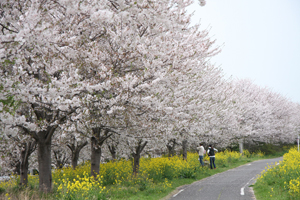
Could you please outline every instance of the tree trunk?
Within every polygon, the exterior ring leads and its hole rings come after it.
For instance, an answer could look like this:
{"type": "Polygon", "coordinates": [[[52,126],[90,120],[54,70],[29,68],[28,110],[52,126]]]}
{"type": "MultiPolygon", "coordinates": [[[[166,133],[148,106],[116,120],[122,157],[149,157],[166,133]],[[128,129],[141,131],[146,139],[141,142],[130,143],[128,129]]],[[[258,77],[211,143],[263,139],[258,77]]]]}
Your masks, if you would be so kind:
{"type": "Polygon", "coordinates": [[[241,140],[243,139],[239,140],[239,150],[242,155],[243,155],[243,140],[241,140]]]}
{"type": "Polygon", "coordinates": [[[112,144],[113,145],[108,145],[109,150],[111,154],[113,160],[117,159],[116,158],[116,147],[112,144]]]}
{"type": "Polygon", "coordinates": [[[146,141],[143,145],[141,139],[138,143],[138,145],[137,145],[134,153],[133,154],[134,161],[133,162],[133,175],[136,176],[138,174],[139,170],[140,157],[141,153],[145,147],[148,142],[146,141]]]}
{"type": "Polygon", "coordinates": [[[49,142],[41,141],[41,138],[38,142],[38,153],[39,173],[39,190],[46,193],[49,192],[51,192],[52,187],[52,183],[51,164],[51,141],[49,142]]]}
{"type": "Polygon", "coordinates": [[[86,141],[80,144],[78,144],[78,142],[76,146],[75,136],[68,145],[67,143],[67,147],[71,150],[71,160],[72,168],[75,170],[77,166],[80,153],[80,151],[89,143],[86,141]]]}
{"type": "Polygon", "coordinates": [[[75,143],[75,141],[73,144],[67,145],[70,149],[72,153],[72,156],[71,161],[73,169],[75,170],[77,166],[80,153],[80,151],[89,143],[86,141],[76,146],[75,143]]]}
{"type": "Polygon", "coordinates": [[[57,127],[57,125],[53,126],[51,126],[46,129],[48,130],[41,131],[37,133],[38,135],[37,146],[38,144],[38,149],[39,177],[39,190],[42,192],[46,193],[51,192],[52,188],[52,183],[51,162],[51,146],[52,136],[57,127]]]}
{"type": "Polygon", "coordinates": [[[11,162],[11,166],[13,166],[13,173],[19,175],[20,175],[21,162],[19,161],[18,160],[16,164],[13,160],[13,162],[11,162]]]}
{"type": "Polygon", "coordinates": [[[93,133],[93,137],[91,137],[91,175],[95,177],[96,178],[99,173],[100,169],[100,168],[101,148],[105,140],[111,136],[113,134],[108,134],[109,132],[108,130],[104,130],[104,134],[101,136],[102,127],[96,127],[96,128],[92,128],[93,133]]]}
{"type": "MultiPolygon", "coordinates": [[[[25,158],[24,157],[24,162],[21,163],[20,174],[20,186],[27,186],[28,182],[28,157],[27,159],[25,158]]],[[[23,154],[23,150],[22,153],[20,154],[23,154]]]]}
{"type": "Polygon", "coordinates": [[[140,158],[140,154],[133,154],[134,161],[133,164],[133,174],[136,176],[138,174],[139,168],[140,158]]]}
{"type": "Polygon", "coordinates": [[[79,152],[74,152],[76,153],[72,153],[72,159],[71,160],[72,168],[75,170],[78,164],[79,154],[79,152]]]}
{"type": "Polygon", "coordinates": [[[100,165],[101,151],[101,146],[100,148],[97,144],[97,138],[96,140],[93,136],[91,139],[91,175],[95,177],[96,178],[99,173],[100,169],[100,165]]]}
{"type": "Polygon", "coordinates": [[[186,160],[187,160],[187,140],[186,139],[182,141],[182,145],[183,155],[183,159],[186,160]]]}
{"type": "Polygon", "coordinates": [[[170,139],[167,145],[168,151],[168,157],[172,157],[176,154],[175,153],[176,140],[174,139],[171,140],[170,139]]]}
{"type": "Polygon", "coordinates": [[[20,171],[20,186],[27,186],[28,182],[28,161],[29,157],[35,149],[35,142],[26,142],[28,143],[24,143],[23,146],[21,153],[20,171]]]}

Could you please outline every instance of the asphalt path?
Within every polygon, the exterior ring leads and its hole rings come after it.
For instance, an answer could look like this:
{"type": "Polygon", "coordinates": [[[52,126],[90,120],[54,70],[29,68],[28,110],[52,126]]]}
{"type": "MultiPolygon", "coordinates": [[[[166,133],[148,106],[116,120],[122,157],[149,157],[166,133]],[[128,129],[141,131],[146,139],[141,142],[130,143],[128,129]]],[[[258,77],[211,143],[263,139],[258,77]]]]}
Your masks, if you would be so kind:
{"type": "Polygon", "coordinates": [[[180,187],[175,191],[170,194],[166,199],[171,200],[235,200],[255,200],[255,198],[252,187],[248,187],[256,182],[255,181],[258,174],[259,174],[269,165],[277,163],[282,160],[282,156],[281,158],[270,159],[266,159],[252,162],[224,172],[220,173],[214,175],[188,185],[180,187]]]}

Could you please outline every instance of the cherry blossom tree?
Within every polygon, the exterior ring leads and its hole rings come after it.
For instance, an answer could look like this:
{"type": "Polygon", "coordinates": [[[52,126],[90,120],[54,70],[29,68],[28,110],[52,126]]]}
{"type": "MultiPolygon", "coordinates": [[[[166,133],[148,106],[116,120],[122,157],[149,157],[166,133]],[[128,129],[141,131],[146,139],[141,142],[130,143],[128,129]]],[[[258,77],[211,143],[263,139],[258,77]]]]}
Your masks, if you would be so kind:
{"type": "Polygon", "coordinates": [[[2,92],[0,99],[5,99],[10,96],[14,97],[18,101],[23,105],[29,107],[28,115],[10,115],[6,112],[1,117],[2,121],[12,127],[18,127],[26,134],[35,139],[38,146],[38,150],[39,170],[40,174],[39,178],[40,190],[46,192],[51,191],[51,184],[52,180],[51,171],[51,139],[57,127],[65,121],[68,116],[76,111],[79,101],[75,94],[79,93],[75,86],[79,81],[74,77],[76,70],[67,59],[63,59],[59,49],[64,47],[60,46],[61,41],[58,35],[52,34],[60,30],[58,27],[54,28],[55,21],[58,21],[58,15],[50,12],[55,10],[55,8],[51,9],[47,6],[53,6],[57,8],[61,8],[56,2],[14,1],[8,1],[1,4],[1,24],[2,28],[1,37],[1,73],[0,71],[2,92]]]}
{"type": "Polygon", "coordinates": [[[236,80],[235,84],[236,92],[238,93],[239,99],[238,105],[240,108],[237,114],[239,124],[238,127],[239,136],[237,135],[238,138],[249,138],[256,141],[271,143],[286,142],[291,143],[294,137],[296,125],[295,120],[297,117],[297,105],[281,95],[268,88],[263,88],[256,85],[251,80],[236,80]]]}
{"type": "Polygon", "coordinates": [[[74,170],[77,166],[79,161],[81,151],[88,145],[88,142],[85,136],[78,132],[75,127],[76,122],[74,122],[71,118],[70,120],[70,121],[75,123],[71,124],[67,123],[61,127],[63,128],[58,130],[53,139],[53,146],[55,146],[55,149],[53,149],[53,152],[55,159],[56,166],[62,166],[62,167],[66,165],[71,164],[74,170]]]}
{"type": "Polygon", "coordinates": [[[160,128],[166,133],[165,137],[166,145],[170,146],[170,141],[173,141],[172,144],[182,144],[184,141],[184,146],[190,141],[194,141],[196,140],[204,142],[218,138],[224,141],[224,139],[220,135],[225,133],[229,126],[234,125],[231,118],[234,107],[231,99],[231,95],[233,92],[231,85],[226,83],[220,70],[211,66],[204,64],[196,67],[186,66],[187,70],[180,74],[176,72],[177,73],[174,79],[166,84],[161,84],[166,88],[165,92],[160,94],[161,103],[165,104],[165,113],[166,113],[162,119],[165,126],[160,128]]]}
{"type": "Polygon", "coordinates": [[[84,121],[88,121],[89,130],[85,132],[90,135],[92,155],[91,164],[92,174],[97,174],[99,170],[99,163],[101,155],[101,149],[104,142],[114,133],[118,133],[117,129],[122,130],[121,133],[127,128],[125,120],[127,116],[139,115],[139,113],[152,109],[153,104],[151,98],[157,91],[147,89],[158,83],[160,79],[164,79],[169,67],[176,64],[180,65],[184,60],[188,60],[190,56],[201,58],[210,54],[214,55],[214,50],[209,51],[208,49],[212,44],[207,37],[206,31],[202,34],[197,31],[197,27],[188,28],[190,17],[185,15],[185,10],[186,6],[190,5],[191,1],[161,2],[129,2],[125,4],[120,1],[107,3],[106,12],[111,14],[112,18],[104,20],[103,24],[106,28],[105,31],[101,29],[101,33],[97,39],[101,44],[101,50],[103,54],[101,61],[103,64],[101,78],[95,80],[95,66],[86,66],[81,73],[85,74],[86,79],[95,84],[98,81],[103,81],[112,76],[110,69],[112,69],[115,77],[110,79],[110,84],[103,90],[99,90],[95,86],[89,94],[83,97],[85,102],[84,107],[88,108],[87,117],[84,121]],[[190,51],[182,55],[176,55],[177,52],[190,51]],[[196,45],[190,49],[191,43],[196,41],[196,45]],[[177,45],[174,52],[174,43],[177,45]],[[118,113],[127,113],[122,116],[118,113]],[[193,35],[189,38],[190,32],[193,35]]]}
{"type": "Polygon", "coordinates": [[[74,137],[68,142],[67,147],[70,149],[71,153],[71,163],[74,170],[77,167],[79,158],[80,157],[80,153],[83,148],[87,145],[88,145],[88,144],[87,140],[79,140],[81,141],[76,140],[74,137]]]}
{"type": "Polygon", "coordinates": [[[0,139],[0,147],[1,157],[0,161],[2,169],[8,172],[20,175],[20,186],[27,186],[28,182],[29,159],[29,158],[36,148],[36,142],[28,137],[24,136],[22,133],[16,133],[20,130],[16,129],[18,128],[12,129],[3,128],[1,132],[0,139]]]}
{"type": "Polygon", "coordinates": [[[20,186],[27,186],[28,182],[29,156],[35,151],[36,147],[36,142],[22,131],[15,127],[11,129],[7,128],[7,125],[9,128],[9,123],[6,122],[6,116],[14,115],[15,116],[28,115],[28,107],[20,105],[20,102],[16,102],[10,95],[6,100],[1,101],[4,106],[2,118],[0,121],[0,125],[2,129],[0,137],[1,139],[0,146],[3,157],[2,158],[2,165],[7,167],[9,171],[13,170],[12,172],[20,176],[20,186]]]}

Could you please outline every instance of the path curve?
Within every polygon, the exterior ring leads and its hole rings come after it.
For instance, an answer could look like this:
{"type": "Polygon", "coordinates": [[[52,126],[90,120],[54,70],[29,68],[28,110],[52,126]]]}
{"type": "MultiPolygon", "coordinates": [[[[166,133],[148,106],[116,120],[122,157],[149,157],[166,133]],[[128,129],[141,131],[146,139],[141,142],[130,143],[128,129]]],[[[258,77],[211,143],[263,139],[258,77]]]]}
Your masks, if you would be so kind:
{"type": "Polygon", "coordinates": [[[255,161],[221,173],[219,173],[188,185],[182,186],[178,188],[165,198],[163,199],[170,200],[208,200],[255,200],[255,198],[252,187],[248,187],[255,183],[256,176],[262,172],[269,165],[277,163],[283,158],[279,157],[281,158],[267,159],[255,161]]]}

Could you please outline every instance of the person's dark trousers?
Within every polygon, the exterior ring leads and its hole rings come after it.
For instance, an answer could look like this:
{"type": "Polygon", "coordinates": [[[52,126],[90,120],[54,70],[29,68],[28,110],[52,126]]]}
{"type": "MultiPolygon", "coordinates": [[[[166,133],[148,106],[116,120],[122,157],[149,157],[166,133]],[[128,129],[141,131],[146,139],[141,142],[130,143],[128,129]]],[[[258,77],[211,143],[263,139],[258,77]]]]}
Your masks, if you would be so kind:
{"type": "Polygon", "coordinates": [[[213,169],[213,165],[215,169],[216,168],[215,161],[215,157],[210,157],[210,168],[213,169]]]}
{"type": "Polygon", "coordinates": [[[201,165],[204,166],[203,157],[204,156],[199,156],[199,160],[201,165]]]}

